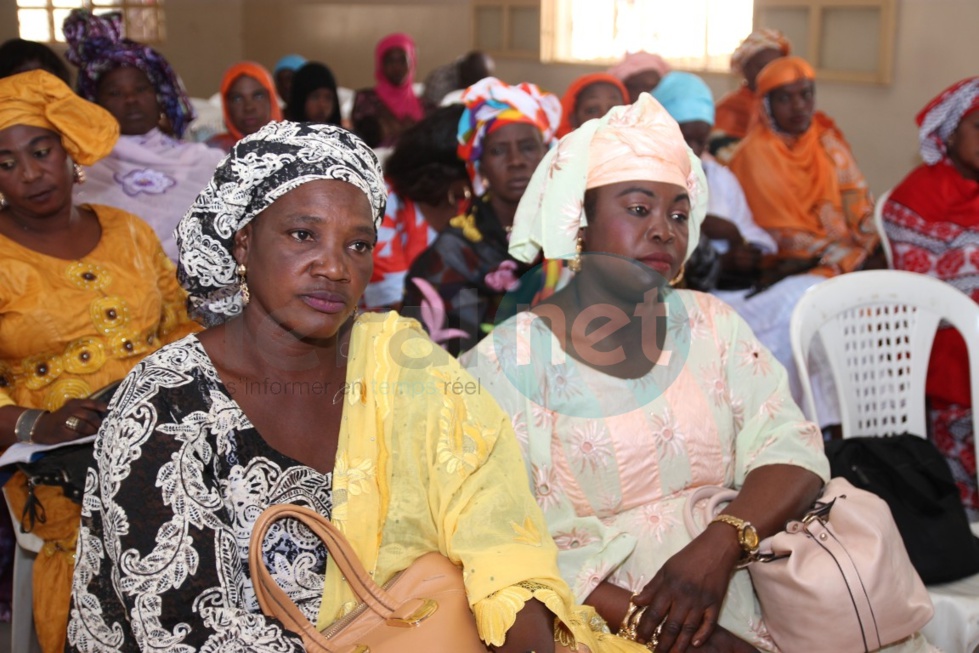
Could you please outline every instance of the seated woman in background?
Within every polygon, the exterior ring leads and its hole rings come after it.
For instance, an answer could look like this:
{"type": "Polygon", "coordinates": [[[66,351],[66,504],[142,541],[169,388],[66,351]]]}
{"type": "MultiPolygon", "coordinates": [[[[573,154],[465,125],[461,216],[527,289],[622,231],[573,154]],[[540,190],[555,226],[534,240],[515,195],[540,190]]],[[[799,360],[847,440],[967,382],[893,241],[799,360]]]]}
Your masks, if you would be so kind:
{"type": "Polygon", "coordinates": [[[593,73],[578,78],[570,85],[562,98],[562,120],[557,134],[559,138],[576,129],[588,120],[603,117],[611,107],[630,103],[629,92],[619,78],[607,73],[593,73]]]}
{"type": "Polygon", "coordinates": [[[405,286],[405,311],[413,311],[424,319],[426,328],[434,339],[454,354],[474,346],[493,324],[497,308],[505,293],[513,288],[526,267],[508,256],[508,239],[517,207],[536,167],[552,144],[560,118],[560,104],[557,98],[528,83],[510,86],[495,78],[487,78],[466,90],[462,98],[465,108],[458,125],[458,157],[466,162],[476,197],[466,213],[452,218],[430,247],[415,260],[409,271],[405,286]]]}
{"type": "MultiPolygon", "coordinates": [[[[764,538],[807,510],[829,472],[818,427],[806,421],[788,394],[785,371],[726,304],[708,295],[667,286],[696,246],[707,205],[707,188],[698,160],[686,146],[676,123],[646,94],[630,107],[617,107],[564,138],[541,163],[518,210],[510,250],[520,260],[567,258],[578,271],[570,283],[545,301],[501,323],[461,361],[512,417],[536,497],[559,549],[559,568],[579,600],[594,607],[614,629],[642,609],[636,633],[618,631],[659,651],[737,652],[774,649],[747,572],[738,563],[750,548],[737,537],[745,520],[764,538]],[[689,497],[704,485],[738,488],[740,495],[723,510],[730,521],[715,520],[697,537],[688,532],[683,515],[689,497]],[[586,331],[580,326],[599,318],[613,322],[617,328],[586,331]]],[[[898,650],[922,650],[927,644],[917,635],[898,650]]]]}
{"type": "MultiPolygon", "coordinates": [[[[109,643],[114,650],[218,650],[286,653],[305,651],[300,638],[260,612],[249,577],[248,550],[253,521],[268,505],[286,503],[306,506],[328,517],[342,532],[379,585],[426,553],[439,552],[464,569],[466,590],[481,638],[500,652],[554,651],[555,637],[597,651],[627,651],[613,637],[591,630],[605,626],[588,608],[576,608],[557,568],[555,548],[520,468],[520,452],[506,416],[489,396],[452,392],[453,384],[476,384],[456,361],[429,341],[414,322],[392,313],[356,315],[357,304],[371,274],[371,251],[386,195],[376,157],[358,137],[328,124],[272,123],[237,143],[179,226],[181,281],[190,293],[193,312],[211,328],[166,347],[144,361],[127,377],[98,437],[74,580],[68,651],[87,651],[109,643]],[[403,354],[426,358],[425,365],[405,365],[403,354]]],[[[286,522],[263,542],[262,559],[291,599],[321,629],[348,614],[359,602],[324,545],[304,526],[286,522]]]]}
{"type": "MultiPolygon", "coordinates": [[[[136,217],[113,207],[73,202],[71,189],[82,180],[80,165],[91,165],[111,151],[120,129],[110,113],[76,95],[66,84],[46,71],[32,71],[0,79],[0,260],[0,293],[0,449],[20,440],[49,445],[95,434],[106,411],[106,403],[87,399],[90,394],[125,376],[141,358],[198,327],[187,317],[184,292],[178,287],[173,264],[167,259],[153,230],[136,217]]],[[[44,551],[34,563],[34,620],[44,652],[63,651],[70,584],[80,508],[55,487],[43,485],[32,489],[47,518],[36,523],[33,532],[46,541],[44,551]]],[[[18,471],[6,486],[8,498],[16,513],[21,515],[30,495],[24,474],[18,471]]]]}
{"type": "Polygon", "coordinates": [[[190,101],[178,77],[162,55],[150,47],[121,37],[121,15],[96,16],[87,10],[78,9],[71,12],[64,24],[68,61],[78,67],[77,93],[107,109],[119,123],[122,135],[110,154],[85,171],[88,183],[76,189],[76,201],[113,206],[138,216],[152,226],[170,259],[176,261],[177,251],[172,231],[212,174],[223,153],[202,143],[183,142],[179,140],[194,116],[190,101]]]}
{"type": "Polygon", "coordinates": [[[374,272],[364,294],[364,306],[369,310],[399,310],[404,299],[405,278],[412,263],[433,243],[440,232],[447,228],[452,219],[466,213],[470,205],[471,187],[465,163],[457,155],[457,130],[465,106],[455,104],[438,109],[405,132],[384,165],[388,194],[385,211],[374,250],[374,272]]]}
{"type": "MultiPolygon", "coordinates": [[[[690,73],[674,71],[668,74],[652,94],[678,123],[686,143],[700,159],[710,190],[706,216],[701,227],[701,239],[708,241],[719,255],[721,270],[718,284],[711,292],[734,308],[748,324],[754,334],[786,369],[791,393],[797,403],[802,402],[802,391],[790,342],[789,325],[795,305],[804,292],[825,277],[804,272],[815,264],[815,260],[778,259],[776,244],[769,234],[755,223],[740,185],[733,173],[719,163],[705,150],[714,117],[714,105],[711,91],[701,78],[690,73]]],[[[827,401],[829,370],[818,357],[813,360],[812,376],[818,414],[825,420],[821,426],[840,423],[835,401],[827,401]]]]}
{"type": "Polygon", "coordinates": [[[461,360],[513,418],[537,498],[559,549],[559,568],[579,600],[594,606],[612,627],[622,623],[631,603],[646,607],[638,629],[638,641],[646,642],[664,619],[656,651],[739,651],[772,650],[747,572],[736,570],[743,551],[733,526],[715,521],[698,537],[690,536],[682,518],[686,501],[699,486],[720,485],[741,489],[738,497],[724,512],[754,525],[760,537],[771,535],[809,507],[829,473],[819,429],[805,420],[789,396],[784,370],[728,306],[707,294],[669,288],[665,280],[675,278],[697,244],[709,196],[699,161],[688,149],[676,124],[655,100],[645,95],[629,107],[617,107],[564,138],[540,165],[518,210],[510,249],[520,261],[533,261],[541,249],[548,259],[574,257],[570,266],[579,270],[568,285],[537,306],[502,323],[461,360]],[[627,316],[615,332],[598,342],[573,325],[602,306],[627,316]]]}
{"type": "Polygon", "coordinates": [[[290,97],[285,112],[286,119],[297,122],[312,122],[341,126],[341,111],[337,83],[331,70],[324,64],[317,62],[308,62],[298,70],[292,80],[290,97]]]}
{"type": "Polygon", "coordinates": [[[290,54],[284,56],[278,60],[273,70],[275,86],[279,101],[280,106],[285,105],[291,96],[291,88],[294,75],[301,67],[307,63],[306,57],[296,54],[290,54]]]}
{"type": "Polygon", "coordinates": [[[829,117],[815,109],[815,73],[806,61],[798,57],[783,57],[769,63],[758,76],[756,86],[760,99],[760,115],[748,135],[740,144],[730,164],[743,189],[755,221],[772,235],[778,247],[778,256],[783,259],[820,259],[811,273],[830,276],[861,269],[887,267],[873,221],[873,200],[866,182],[843,135],[829,117]]]}
{"type": "Polygon", "coordinates": [[[751,33],[731,55],[731,73],[743,78],[741,86],[723,96],[717,103],[715,124],[710,135],[709,150],[714,157],[725,165],[729,163],[738,144],[746,135],[757,117],[756,79],[760,71],[770,62],[790,54],[792,45],[777,29],[761,28],[751,33]]]}
{"type": "Polygon", "coordinates": [[[670,65],[659,55],[641,51],[627,54],[621,62],[609,69],[608,73],[620,80],[628,91],[628,104],[636,101],[641,93],[650,92],[671,69],[670,65]]]}
{"type": "Polygon", "coordinates": [[[406,34],[396,33],[384,37],[377,45],[375,51],[375,87],[359,90],[355,96],[351,113],[352,128],[371,148],[383,148],[392,147],[404,131],[424,116],[424,109],[421,100],[415,95],[413,84],[416,67],[416,50],[414,41],[406,34]]]}
{"type": "MultiPolygon", "coordinates": [[[[979,77],[972,77],[954,84],[934,98],[917,116],[922,164],[912,171],[891,193],[883,209],[886,233],[892,244],[895,268],[928,274],[951,284],[979,302],[979,77]]],[[[939,330],[933,345],[926,386],[932,439],[948,460],[971,519],[979,518],[979,491],[976,484],[976,468],[969,372],[965,343],[957,331],[947,326],[939,330]]]]}
{"type": "Polygon", "coordinates": [[[37,69],[42,69],[61,79],[64,83],[70,85],[70,77],[68,69],[62,58],[47,46],[37,42],[15,38],[5,41],[0,47],[0,78],[37,69]]]}
{"type": "Polygon", "coordinates": [[[246,61],[235,64],[227,70],[222,80],[220,91],[225,125],[227,132],[213,137],[207,141],[207,145],[229,152],[234,143],[244,136],[253,133],[269,122],[282,120],[282,113],[276,98],[275,85],[269,72],[258,63],[246,61]]]}

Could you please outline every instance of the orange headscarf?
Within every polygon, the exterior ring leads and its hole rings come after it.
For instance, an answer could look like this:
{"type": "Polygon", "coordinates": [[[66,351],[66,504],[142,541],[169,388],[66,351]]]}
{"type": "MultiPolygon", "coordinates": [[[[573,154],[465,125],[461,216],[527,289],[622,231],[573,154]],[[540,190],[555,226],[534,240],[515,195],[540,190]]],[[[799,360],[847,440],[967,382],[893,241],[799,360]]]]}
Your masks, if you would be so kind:
{"type": "Polygon", "coordinates": [[[224,122],[229,134],[238,142],[244,135],[235,126],[230,118],[226,98],[227,93],[238,78],[246,75],[256,80],[269,94],[270,108],[270,122],[278,122],[283,119],[282,112],[277,100],[277,95],[273,79],[269,72],[260,64],[249,61],[243,61],[233,65],[225,72],[220,89],[224,122]]]}
{"type": "Polygon", "coordinates": [[[73,161],[82,165],[91,165],[111,152],[119,137],[119,124],[111,114],[101,107],[80,97],[59,78],[43,70],[32,70],[0,79],[0,130],[16,125],[22,125],[43,128],[59,134],[64,148],[73,161]]]}
{"type": "MultiPolygon", "coordinates": [[[[759,100],[760,116],[734,155],[730,167],[741,184],[756,222],[771,233],[778,243],[780,256],[787,258],[820,258],[820,266],[815,272],[829,276],[858,269],[879,242],[873,223],[873,203],[863,175],[857,167],[849,146],[833,121],[820,112],[815,112],[809,129],[800,136],[792,136],[776,131],[763,103],[759,100]]],[[[815,80],[815,74],[811,66],[799,57],[785,57],[772,62],[759,74],[757,82],[758,96],[763,99],[774,89],[803,80],[815,80]]]]}
{"type": "Polygon", "coordinates": [[[756,96],[745,84],[737,89],[723,96],[716,106],[714,131],[739,140],[744,138],[748,133],[756,112],[756,96]]]}
{"type": "Polygon", "coordinates": [[[629,104],[629,93],[620,79],[608,73],[593,73],[577,78],[568,88],[561,100],[562,110],[562,120],[557,132],[558,139],[574,130],[571,118],[576,108],[578,97],[585,89],[592,85],[602,83],[612,85],[621,92],[623,99],[623,104],[629,104]]]}

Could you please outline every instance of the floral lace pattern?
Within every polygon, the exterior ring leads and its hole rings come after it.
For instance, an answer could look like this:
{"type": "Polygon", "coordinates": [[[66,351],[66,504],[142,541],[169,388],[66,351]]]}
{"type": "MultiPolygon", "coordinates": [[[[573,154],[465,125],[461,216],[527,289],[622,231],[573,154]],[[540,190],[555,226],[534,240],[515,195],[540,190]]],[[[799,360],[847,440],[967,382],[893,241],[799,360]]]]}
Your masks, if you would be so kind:
{"type": "MultiPolygon", "coordinates": [[[[269,448],[228,393],[199,342],[191,336],[144,359],[120,389],[116,409],[105,422],[96,445],[96,468],[88,471],[68,633],[69,650],[89,652],[167,650],[179,653],[202,650],[303,651],[300,639],[261,614],[251,583],[247,557],[253,522],[265,507],[277,503],[301,504],[329,516],[332,509],[332,474],[322,474],[269,448]]],[[[305,526],[284,519],[273,526],[263,544],[263,558],[273,577],[312,622],[316,619],[323,591],[327,549],[305,526]]],[[[356,483],[347,478],[347,491],[354,491],[356,483]]]]}

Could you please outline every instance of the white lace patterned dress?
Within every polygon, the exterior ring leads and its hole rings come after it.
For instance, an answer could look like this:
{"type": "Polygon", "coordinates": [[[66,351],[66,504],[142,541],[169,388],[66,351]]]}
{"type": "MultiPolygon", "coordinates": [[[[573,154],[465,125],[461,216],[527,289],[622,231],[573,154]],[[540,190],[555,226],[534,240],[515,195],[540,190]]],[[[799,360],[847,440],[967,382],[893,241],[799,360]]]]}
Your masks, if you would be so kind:
{"type": "MultiPolygon", "coordinates": [[[[329,517],[332,507],[332,473],[323,474],[274,450],[262,438],[231,396],[196,337],[190,336],[144,359],[121,388],[96,442],[96,468],[88,471],[74,578],[67,648],[71,651],[266,651],[279,653],[304,650],[299,638],[261,614],[252,588],[247,558],[253,522],[266,506],[278,503],[301,504],[329,517]],[[188,605],[199,616],[187,624],[188,605]]],[[[288,520],[275,524],[263,544],[263,557],[277,582],[314,623],[323,595],[326,548],[304,526],[288,520]]]]}

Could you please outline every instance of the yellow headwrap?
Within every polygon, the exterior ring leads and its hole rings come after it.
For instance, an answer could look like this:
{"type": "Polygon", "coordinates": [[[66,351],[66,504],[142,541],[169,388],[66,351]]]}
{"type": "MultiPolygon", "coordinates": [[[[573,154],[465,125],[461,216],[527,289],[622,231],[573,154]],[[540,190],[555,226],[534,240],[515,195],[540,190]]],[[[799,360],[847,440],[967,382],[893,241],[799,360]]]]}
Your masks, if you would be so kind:
{"type": "Polygon", "coordinates": [[[673,183],[688,189],[692,208],[690,217],[687,257],[693,252],[699,239],[700,226],[706,214],[707,200],[707,184],[700,162],[686,144],[676,122],[658,102],[644,92],[635,104],[612,108],[603,118],[589,121],[563,138],[544,158],[535,171],[517,209],[509,244],[509,252],[517,260],[532,262],[541,250],[548,259],[573,257],[579,229],[588,225],[584,210],[584,196],[587,189],[622,181],[639,180],[673,183]]]}
{"type": "Polygon", "coordinates": [[[44,70],[33,70],[0,79],[0,131],[16,125],[32,126],[50,130],[60,135],[63,147],[74,162],[84,165],[91,165],[111,152],[119,136],[119,124],[108,111],[78,96],[65,83],[44,70]]]}

